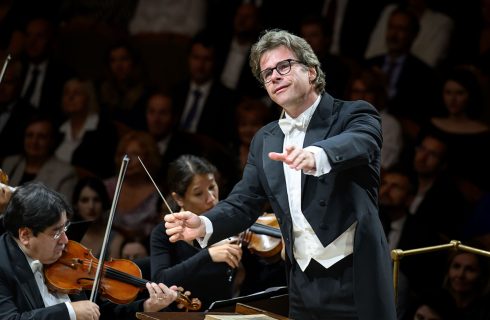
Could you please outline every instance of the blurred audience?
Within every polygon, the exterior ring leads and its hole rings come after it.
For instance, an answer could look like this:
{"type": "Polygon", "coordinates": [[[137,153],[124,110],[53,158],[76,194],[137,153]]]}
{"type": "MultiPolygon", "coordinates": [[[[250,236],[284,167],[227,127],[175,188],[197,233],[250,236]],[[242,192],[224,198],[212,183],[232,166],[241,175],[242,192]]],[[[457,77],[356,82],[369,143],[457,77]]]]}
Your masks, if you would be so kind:
{"type": "Polygon", "coordinates": [[[107,54],[105,63],[107,67],[105,76],[98,89],[98,94],[100,98],[100,104],[103,110],[118,124],[120,135],[129,129],[142,129],[144,126],[144,103],[147,98],[148,91],[140,61],[136,52],[128,43],[123,42],[119,42],[110,47],[107,54]]]}
{"type": "MultiPolygon", "coordinates": [[[[90,249],[92,253],[95,257],[100,258],[100,254],[105,236],[111,205],[108,194],[103,181],[95,177],[90,176],[80,179],[74,189],[72,203],[74,210],[74,222],[79,222],[87,221],[89,224],[80,241],[81,244],[90,249]]],[[[115,259],[120,258],[121,247],[124,240],[123,236],[115,229],[111,227],[111,230],[108,241],[108,247],[107,256],[115,259]]]]}
{"type": "Polygon", "coordinates": [[[54,154],[54,149],[56,145],[56,134],[52,120],[44,116],[34,115],[28,122],[24,131],[23,152],[20,154],[13,155],[6,157],[2,164],[2,168],[9,177],[9,183],[13,186],[18,186],[32,180],[40,181],[50,188],[63,194],[67,200],[71,199],[74,187],[78,180],[78,176],[74,167],[67,162],[60,159],[54,154]]]}
{"type": "Polygon", "coordinates": [[[114,166],[113,159],[117,141],[117,132],[112,120],[105,117],[100,111],[98,102],[93,85],[91,81],[79,78],[72,78],[64,84],[62,99],[62,110],[66,119],[59,128],[59,131],[62,136],[61,141],[56,150],[56,155],[61,159],[77,167],[80,176],[90,175],[94,174],[100,177],[105,178],[114,174],[114,166]]]}
{"type": "Polygon", "coordinates": [[[2,147],[0,150],[0,161],[6,156],[22,152],[23,138],[26,122],[34,112],[34,108],[28,103],[20,97],[22,70],[22,64],[17,60],[13,60],[9,64],[4,74],[0,88],[0,141],[2,141],[2,147]]]}
{"type": "MultiPolygon", "coordinates": [[[[144,240],[150,235],[152,229],[160,221],[160,215],[157,206],[159,195],[155,187],[138,159],[140,158],[153,178],[160,168],[161,160],[156,143],[151,135],[145,132],[139,131],[130,131],[120,140],[116,151],[115,162],[117,168],[120,168],[125,154],[130,158],[128,163],[120,193],[116,214],[114,218],[113,224],[122,234],[126,238],[136,236],[144,240]]],[[[106,187],[110,196],[114,198],[118,175],[105,180],[106,187]]]]}
{"type": "Polygon", "coordinates": [[[347,100],[364,100],[372,104],[379,112],[381,117],[383,141],[381,153],[381,168],[384,170],[388,169],[399,162],[404,146],[404,138],[400,122],[392,115],[386,111],[387,98],[386,81],[383,73],[376,69],[366,69],[359,74],[352,77],[347,93],[347,100]]]}

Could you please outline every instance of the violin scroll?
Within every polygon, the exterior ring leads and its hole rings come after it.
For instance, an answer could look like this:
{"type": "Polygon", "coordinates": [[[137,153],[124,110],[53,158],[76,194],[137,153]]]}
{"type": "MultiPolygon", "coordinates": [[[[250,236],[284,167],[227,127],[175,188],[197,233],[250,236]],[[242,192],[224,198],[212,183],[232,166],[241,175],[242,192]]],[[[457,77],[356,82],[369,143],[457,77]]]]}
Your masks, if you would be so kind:
{"type": "Polygon", "coordinates": [[[197,298],[190,298],[188,292],[184,292],[184,289],[181,287],[179,287],[177,293],[177,297],[175,301],[177,304],[181,304],[186,311],[196,311],[200,309],[202,305],[201,301],[197,298]]]}

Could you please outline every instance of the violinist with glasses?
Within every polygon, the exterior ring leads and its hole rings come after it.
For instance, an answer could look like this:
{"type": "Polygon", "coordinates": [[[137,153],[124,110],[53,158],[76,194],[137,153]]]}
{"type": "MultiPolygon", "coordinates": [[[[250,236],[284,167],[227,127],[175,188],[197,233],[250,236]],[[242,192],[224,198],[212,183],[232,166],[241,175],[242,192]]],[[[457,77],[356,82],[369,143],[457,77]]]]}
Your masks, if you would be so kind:
{"type": "Polygon", "coordinates": [[[9,187],[0,185],[0,208],[6,204],[3,218],[6,231],[0,238],[0,319],[53,319],[82,320],[105,319],[134,319],[137,311],[155,312],[167,307],[177,299],[176,287],[169,288],[161,283],[145,283],[149,298],[124,304],[117,304],[98,298],[97,303],[88,300],[84,290],[77,294],[66,294],[50,290],[51,286],[47,282],[42,270],[57,262],[62,255],[69,241],[66,232],[70,226],[71,208],[60,194],[48,188],[40,182],[30,182],[16,188],[12,195],[9,187]]]}

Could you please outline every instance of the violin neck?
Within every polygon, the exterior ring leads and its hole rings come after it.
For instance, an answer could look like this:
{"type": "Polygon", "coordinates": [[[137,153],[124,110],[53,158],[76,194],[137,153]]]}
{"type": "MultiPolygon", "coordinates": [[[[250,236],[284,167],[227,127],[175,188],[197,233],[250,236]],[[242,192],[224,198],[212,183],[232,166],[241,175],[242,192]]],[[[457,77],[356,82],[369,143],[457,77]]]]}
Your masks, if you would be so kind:
{"type": "Polygon", "coordinates": [[[250,228],[251,231],[257,234],[262,234],[273,237],[277,238],[281,238],[281,231],[277,228],[266,225],[259,223],[254,223],[250,228]]]}
{"type": "Polygon", "coordinates": [[[132,275],[109,267],[105,269],[105,275],[109,278],[120,281],[124,283],[130,284],[136,287],[143,288],[145,287],[147,282],[149,282],[149,281],[132,275]]]}

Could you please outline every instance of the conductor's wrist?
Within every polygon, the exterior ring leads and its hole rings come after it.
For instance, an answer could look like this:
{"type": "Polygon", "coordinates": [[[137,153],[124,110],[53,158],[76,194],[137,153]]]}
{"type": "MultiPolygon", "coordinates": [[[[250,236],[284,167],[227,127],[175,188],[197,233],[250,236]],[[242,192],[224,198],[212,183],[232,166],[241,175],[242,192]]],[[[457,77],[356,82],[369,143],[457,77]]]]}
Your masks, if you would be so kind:
{"type": "Polygon", "coordinates": [[[203,216],[199,216],[200,220],[201,220],[201,224],[199,227],[199,237],[196,239],[201,246],[202,247],[206,247],[209,239],[211,236],[213,232],[213,227],[211,222],[208,217],[203,216]]]}

